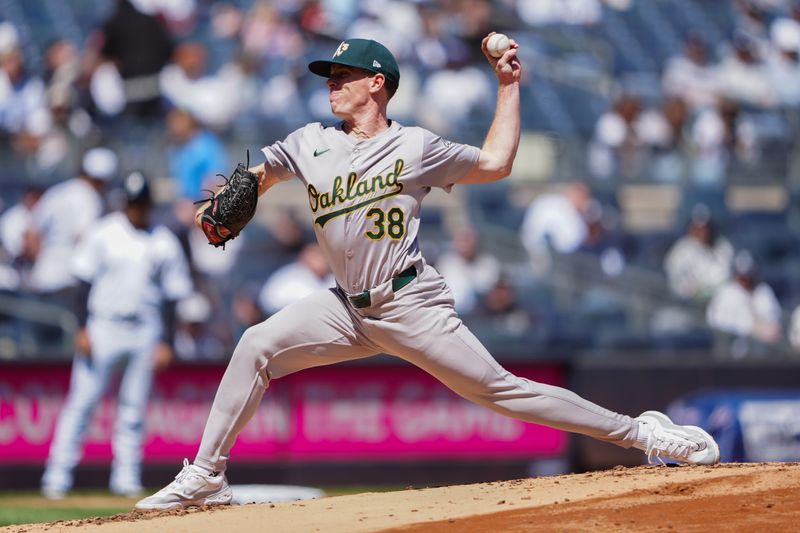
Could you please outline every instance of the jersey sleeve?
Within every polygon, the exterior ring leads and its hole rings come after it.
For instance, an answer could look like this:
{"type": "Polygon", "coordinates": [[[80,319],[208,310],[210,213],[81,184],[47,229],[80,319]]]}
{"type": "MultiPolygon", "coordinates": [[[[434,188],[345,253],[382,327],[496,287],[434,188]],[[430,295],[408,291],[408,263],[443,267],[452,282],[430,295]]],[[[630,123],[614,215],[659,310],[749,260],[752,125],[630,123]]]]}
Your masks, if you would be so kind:
{"type": "Polygon", "coordinates": [[[265,157],[267,165],[272,166],[280,166],[286,169],[293,175],[302,178],[301,170],[299,165],[304,128],[301,128],[291,133],[283,140],[264,147],[261,150],[265,157]]]}
{"type": "Polygon", "coordinates": [[[434,134],[428,130],[422,129],[422,138],[423,146],[421,164],[422,185],[430,187],[436,187],[448,190],[474,167],[478,160],[480,153],[480,149],[474,146],[453,142],[434,134]]]}
{"type": "Polygon", "coordinates": [[[192,292],[193,288],[188,265],[185,255],[176,237],[163,227],[162,242],[163,252],[163,258],[161,284],[161,289],[164,299],[176,301],[185,298],[192,292]]]}

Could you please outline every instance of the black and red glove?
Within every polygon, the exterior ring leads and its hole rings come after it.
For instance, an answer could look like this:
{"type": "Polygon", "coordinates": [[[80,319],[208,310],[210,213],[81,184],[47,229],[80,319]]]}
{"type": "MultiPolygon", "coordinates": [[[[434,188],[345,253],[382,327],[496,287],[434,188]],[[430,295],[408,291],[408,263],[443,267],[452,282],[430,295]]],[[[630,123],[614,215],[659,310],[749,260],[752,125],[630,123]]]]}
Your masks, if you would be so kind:
{"type": "Polygon", "coordinates": [[[199,220],[201,229],[206,236],[210,245],[218,247],[235,238],[253,217],[255,213],[259,194],[259,177],[249,170],[249,153],[247,166],[239,163],[230,178],[223,176],[227,183],[216,193],[212,192],[211,203],[202,213],[199,220]]]}

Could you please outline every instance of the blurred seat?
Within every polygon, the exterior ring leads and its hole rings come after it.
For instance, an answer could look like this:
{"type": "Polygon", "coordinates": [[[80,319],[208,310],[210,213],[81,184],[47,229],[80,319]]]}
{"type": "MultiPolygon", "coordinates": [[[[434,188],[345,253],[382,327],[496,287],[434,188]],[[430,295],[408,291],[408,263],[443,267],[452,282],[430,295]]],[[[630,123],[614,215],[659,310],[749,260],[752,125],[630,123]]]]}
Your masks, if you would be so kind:
{"type": "Polygon", "coordinates": [[[713,333],[707,328],[696,328],[686,332],[654,335],[650,339],[651,345],[657,351],[663,353],[673,353],[679,356],[681,351],[695,351],[700,352],[710,350],[713,345],[713,333]]]}
{"type": "Polygon", "coordinates": [[[483,224],[494,225],[502,227],[512,231],[517,231],[521,225],[525,212],[524,208],[516,207],[510,199],[511,185],[506,179],[494,182],[470,186],[467,190],[467,198],[470,216],[475,216],[483,224]]]}

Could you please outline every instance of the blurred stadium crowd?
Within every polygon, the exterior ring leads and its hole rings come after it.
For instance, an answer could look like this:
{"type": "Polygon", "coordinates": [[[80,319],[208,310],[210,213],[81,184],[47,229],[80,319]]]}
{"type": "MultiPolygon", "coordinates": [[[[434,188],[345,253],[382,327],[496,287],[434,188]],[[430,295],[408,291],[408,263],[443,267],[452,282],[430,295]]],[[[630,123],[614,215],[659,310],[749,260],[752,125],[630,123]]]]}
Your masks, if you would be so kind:
{"type": "Polygon", "coordinates": [[[480,145],[492,115],[495,82],[480,53],[480,39],[489,31],[505,31],[519,42],[526,75],[523,90],[523,137],[514,174],[502,183],[467,188],[432,203],[423,214],[423,248],[451,285],[460,314],[499,357],[552,357],[637,350],[647,355],[715,354],[722,358],[787,357],[800,349],[800,213],[798,209],[800,101],[800,3],[792,0],[272,0],[67,0],[1,0],[0,7],[0,157],[2,267],[0,271],[0,358],[70,356],[70,279],[65,268],[75,242],[101,212],[120,205],[114,189],[125,174],[140,169],[153,179],[161,217],[182,239],[198,290],[178,305],[177,355],[189,360],[224,360],[241,332],[305,293],[333,283],[302,208],[303,195],[281,193],[226,251],[212,249],[191,226],[194,202],[245,156],[307,122],[331,119],[325,86],[306,71],[308,59],[328,56],[344,37],[369,37],[385,43],[400,61],[403,81],[390,107],[391,116],[405,124],[419,124],[458,141],[480,145]]]}

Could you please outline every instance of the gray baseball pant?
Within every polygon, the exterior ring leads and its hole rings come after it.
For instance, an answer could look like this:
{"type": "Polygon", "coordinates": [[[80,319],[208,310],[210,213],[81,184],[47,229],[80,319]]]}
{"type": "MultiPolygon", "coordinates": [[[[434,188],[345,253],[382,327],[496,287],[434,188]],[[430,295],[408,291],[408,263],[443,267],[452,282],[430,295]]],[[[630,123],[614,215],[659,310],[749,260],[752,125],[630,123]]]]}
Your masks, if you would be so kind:
{"type": "Polygon", "coordinates": [[[565,389],[517,377],[501,367],[454,312],[452,294],[441,276],[431,266],[420,266],[420,276],[394,294],[382,287],[372,293],[379,295],[368,308],[355,309],[337,289],[319,291],[283,309],[264,322],[248,329],[240,339],[219,386],[204,432],[195,464],[214,471],[222,471],[237,436],[254,414],[270,381],[307,368],[368,357],[378,353],[393,354],[423,369],[462,397],[508,416],[534,423],[582,434],[628,448],[637,440],[638,425],[630,417],[607,410],[565,389]]]}

